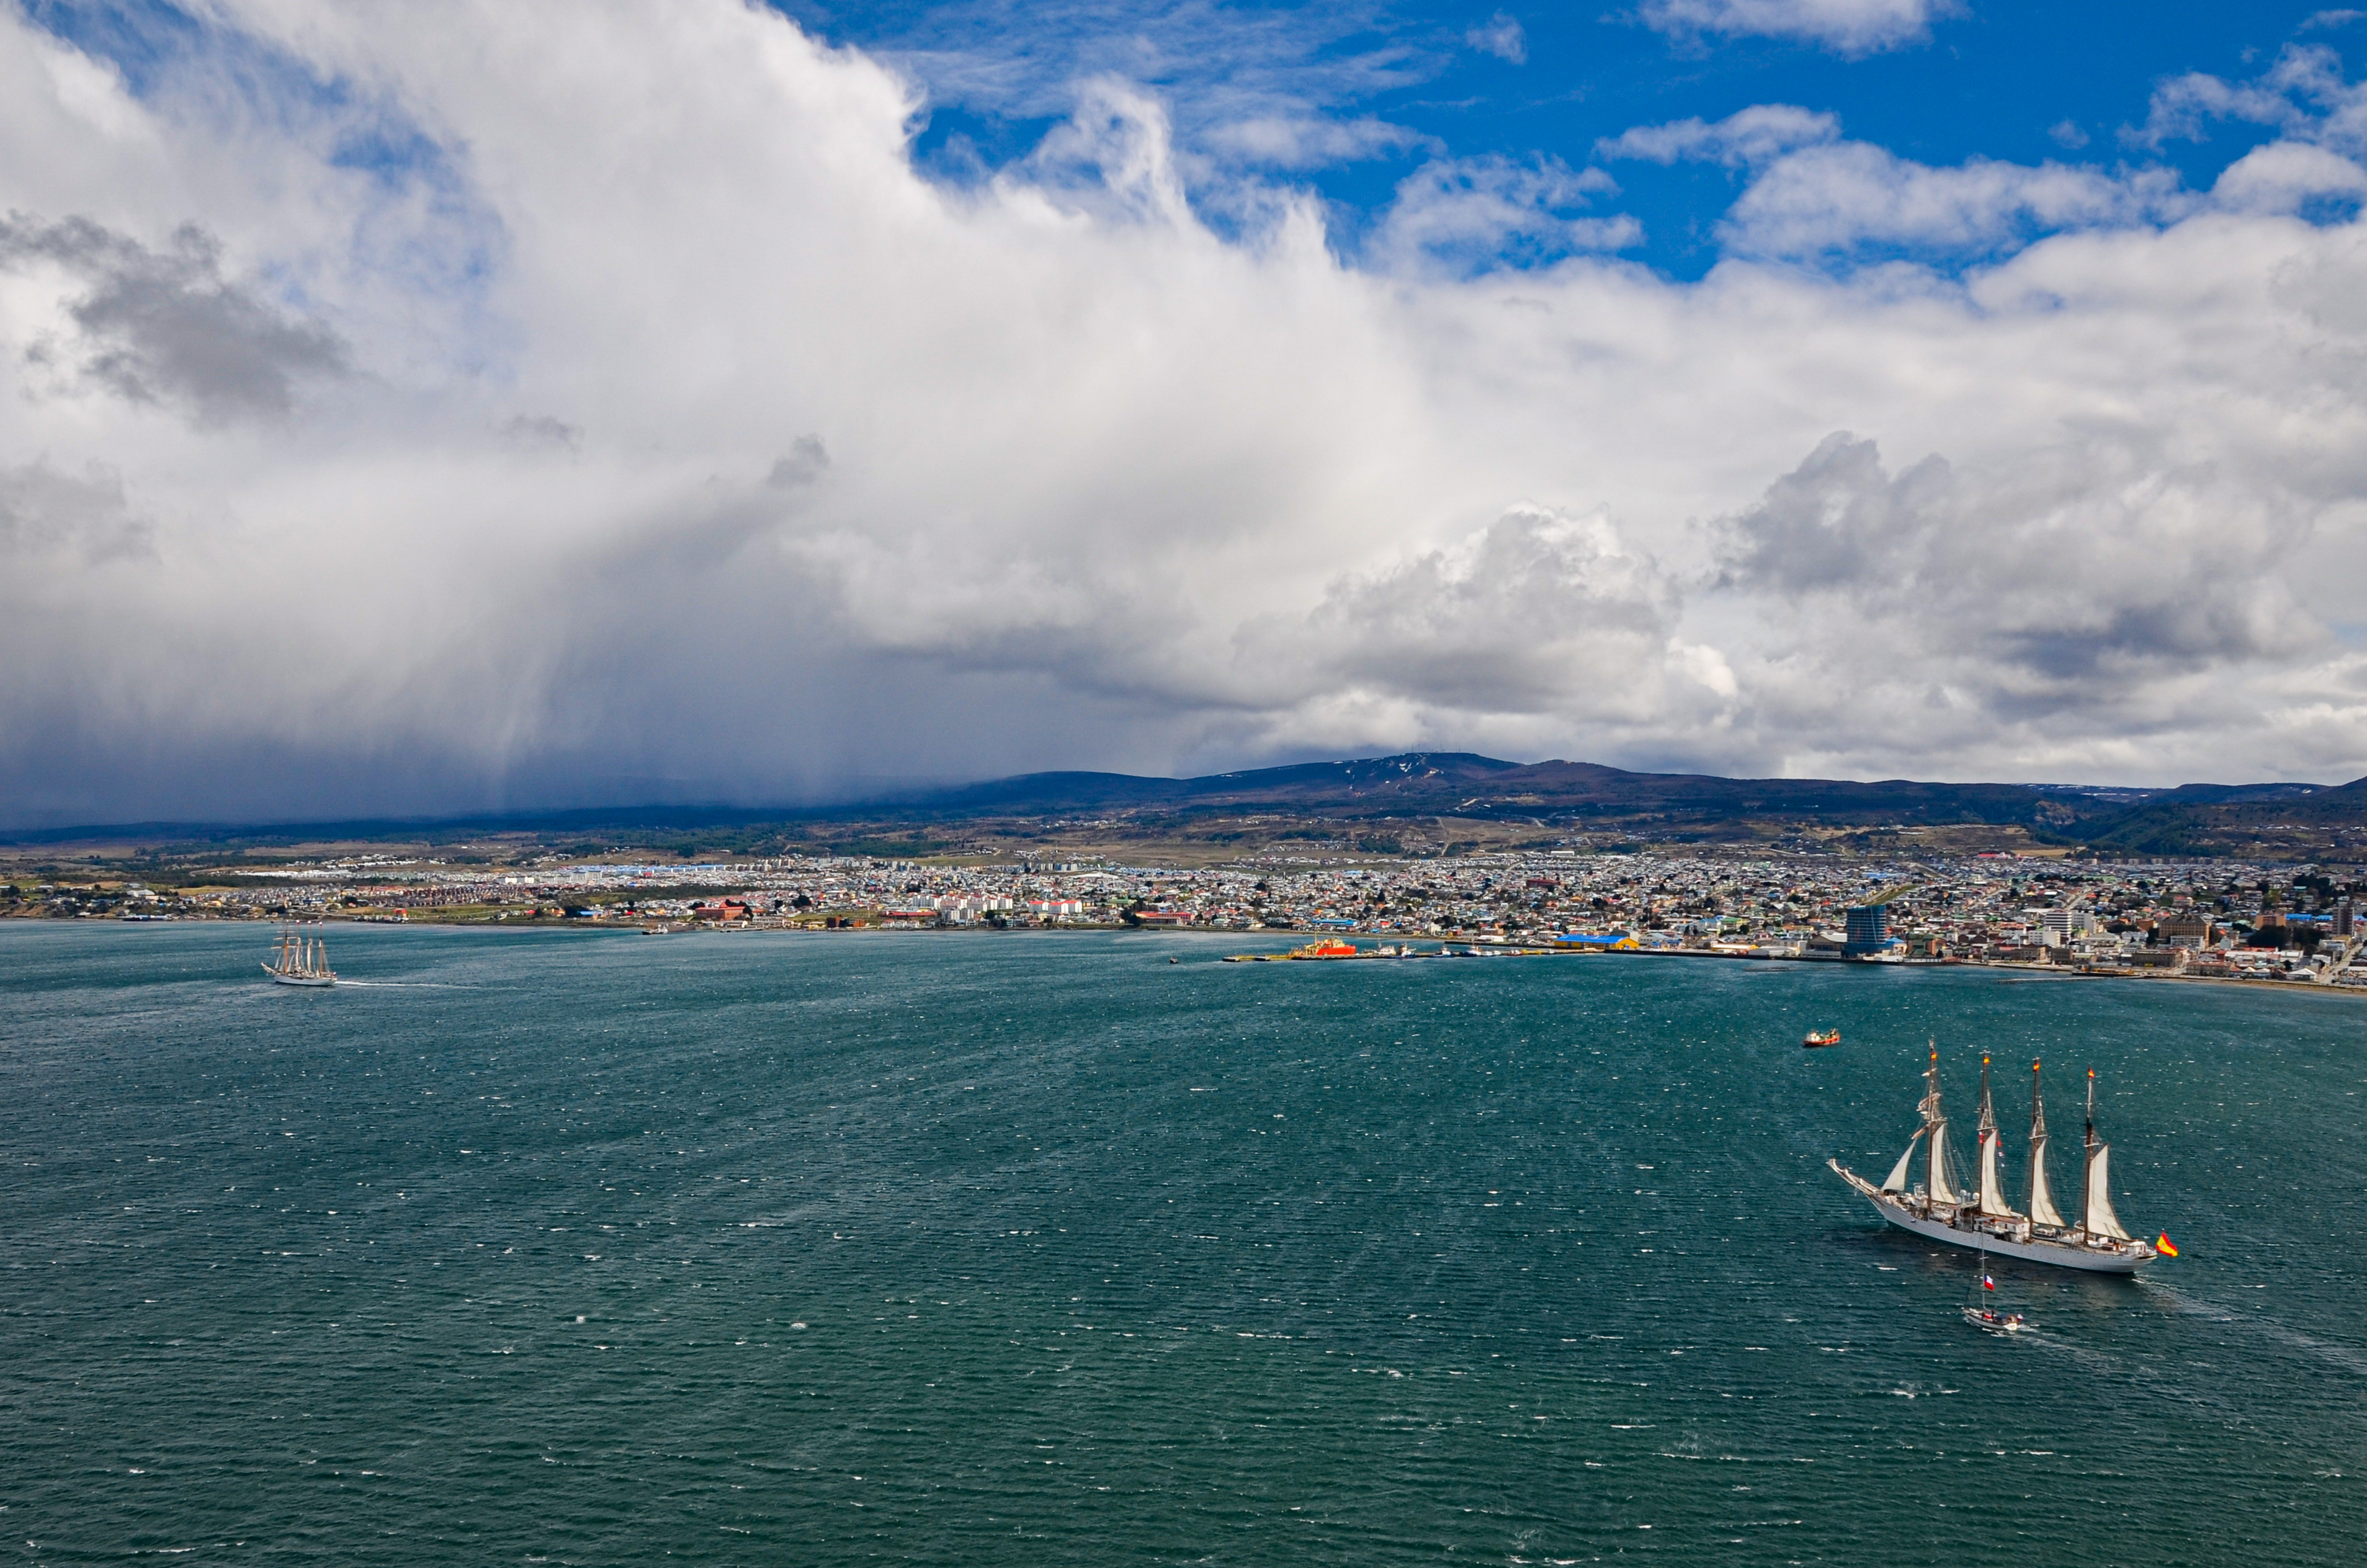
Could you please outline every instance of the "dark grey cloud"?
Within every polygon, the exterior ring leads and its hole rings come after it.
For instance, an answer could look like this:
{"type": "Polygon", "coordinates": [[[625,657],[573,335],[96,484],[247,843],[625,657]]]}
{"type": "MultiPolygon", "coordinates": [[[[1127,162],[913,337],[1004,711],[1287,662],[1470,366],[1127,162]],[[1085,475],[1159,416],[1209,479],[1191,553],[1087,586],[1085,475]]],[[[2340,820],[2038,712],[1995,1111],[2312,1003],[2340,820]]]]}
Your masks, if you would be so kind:
{"type": "Polygon", "coordinates": [[[1828,437],[1795,471],[1775,480],[1759,502],[1728,524],[1728,572],[1735,582],[1792,595],[1896,580],[1897,572],[1915,570],[1915,557],[1929,544],[1927,520],[1939,518],[1954,504],[1953,473],[1942,458],[1931,456],[1895,478],[1886,472],[1876,443],[1841,431],[1828,437]]]}
{"type": "Polygon", "coordinates": [[[1873,441],[1837,432],[1726,527],[1727,584],[1801,602],[1826,596],[1859,628],[1890,622],[1934,656],[1992,660],[2050,681],[2093,683],[2303,653],[2316,631],[2268,569],[2304,541],[2307,522],[2269,485],[2236,480],[2207,464],[2178,469],[2157,452],[2100,437],[2031,457],[2010,476],[1966,477],[1936,454],[1892,475],[1873,441]]]}
{"type": "Polygon", "coordinates": [[[105,465],[94,463],[79,477],[61,472],[42,461],[0,471],[0,556],[66,552],[90,562],[153,556],[153,527],[133,516],[120,474],[105,465]]]}
{"type": "MultiPolygon", "coordinates": [[[[82,216],[48,223],[20,211],[0,218],[0,267],[50,262],[77,278],[87,290],[66,306],[80,333],[62,356],[74,373],[132,402],[177,403],[206,424],[289,413],[300,382],[342,377],[349,371],[349,354],[341,338],[321,324],[293,318],[240,282],[223,277],[221,242],[195,224],[183,224],[161,252],[82,216]]],[[[60,347],[37,343],[27,351],[35,361],[59,361],[60,347]]]]}
{"type": "Polygon", "coordinates": [[[583,433],[582,427],[548,415],[514,416],[503,422],[499,428],[501,434],[513,444],[527,448],[561,449],[570,451],[580,450],[583,433]]]}
{"type": "Polygon", "coordinates": [[[799,437],[793,443],[789,453],[778,459],[769,472],[767,483],[773,489],[792,489],[813,483],[829,469],[831,460],[826,449],[818,437],[809,435],[799,437]]]}
{"type": "Polygon", "coordinates": [[[1547,713],[1573,706],[1575,668],[1617,669],[1631,678],[1658,664],[1680,609],[1674,585],[1650,559],[1628,548],[1605,518],[1570,517],[1527,506],[1510,511],[1458,551],[1425,552],[1383,574],[1336,584],[1308,622],[1307,645],[1290,652],[1295,659],[1380,691],[1439,707],[1498,713],[1547,713]]]}
{"type": "Polygon", "coordinates": [[[2326,661],[2338,655],[2329,630],[2293,596],[2283,573],[2311,539],[2310,507],[2269,480],[2207,463],[2176,464],[2158,444],[2099,434],[2019,454],[2012,462],[1951,463],[1934,455],[1892,473],[1874,442],[1839,432],[1770,486],[1756,504],[1716,527],[1723,569],[1701,603],[1742,608],[1759,629],[1742,638],[1758,650],[1740,670],[1751,709],[1738,724],[1780,756],[1806,736],[1835,755],[1948,750],[2008,736],[2039,753],[2110,737],[2141,757],[2150,737],[2177,737],[2240,724],[2259,710],[2262,692],[2299,689],[2288,671],[2318,665],[2308,699],[2341,705],[2357,699],[2326,661]]]}

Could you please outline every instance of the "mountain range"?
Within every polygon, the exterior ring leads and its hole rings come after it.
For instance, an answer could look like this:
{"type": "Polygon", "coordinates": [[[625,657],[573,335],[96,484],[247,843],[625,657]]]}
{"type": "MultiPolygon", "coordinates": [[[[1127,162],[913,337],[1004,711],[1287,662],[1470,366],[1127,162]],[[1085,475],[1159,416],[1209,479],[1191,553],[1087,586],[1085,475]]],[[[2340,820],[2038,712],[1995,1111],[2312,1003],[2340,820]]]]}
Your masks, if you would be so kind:
{"type": "Polygon", "coordinates": [[[2236,857],[2259,860],[2367,862],[2367,778],[2335,786],[2286,782],[2146,789],[2045,784],[1756,778],[1639,772],[1563,759],[1523,764],[1467,753],[1411,753],[1178,778],[1096,772],[1045,772],[953,787],[884,790],[832,805],[788,808],[619,808],[442,819],[204,827],[167,824],[42,832],[16,838],[20,846],[77,842],[261,847],[301,843],[455,842],[474,835],[526,836],[563,853],[596,853],[629,845],[667,846],[673,853],[952,853],[1128,843],[1230,855],[1282,841],[1315,841],[1376,853],[1431,854],[1518,844],[1754,846],[1772,849],[1911,854],[2009,847],[2125,857],[2236,857]]]}
{"type": "Polygon", "coordinates": [[[1267,813],[1319,817],[1365,826],[1413,818],[1523,823],[1663,842],[1784,839],[1802,832],[1928,830],[1970,826],[2019,829],[2035,844],[2138,855],[2246,855],[2276,858],[2367,858],[2367,777],[2338,787],[2293,782],[2143,789],[2043,784],[1752,778],[1637,772],[1562,759],[1524,765],[1467,753],[1417,753],[1179,778],[1095,773],[1037,773],[878,802],[923,822],[1110,812],[1184,819],[1267,813]]]}

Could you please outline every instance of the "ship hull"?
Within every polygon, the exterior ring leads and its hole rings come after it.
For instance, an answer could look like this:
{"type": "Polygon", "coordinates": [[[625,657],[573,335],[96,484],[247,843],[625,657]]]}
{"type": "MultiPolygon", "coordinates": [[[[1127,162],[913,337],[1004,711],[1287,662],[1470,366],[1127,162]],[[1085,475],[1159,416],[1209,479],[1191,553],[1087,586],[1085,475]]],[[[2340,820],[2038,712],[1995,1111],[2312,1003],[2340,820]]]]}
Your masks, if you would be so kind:
{"type": "Polygon", "coordinates": [[[2151,1259],[2149,1256],[2131,1256],[2041,1241],[2019,1243],[1981,1232],[1956,1228],[1942,1220],[1921,1217],[1878,1201],[1874,1206],[1887,1222],[1901,1230],[1966,1249],[2054,1267],[2097,1273],[2131,1274],[2151,1259]]]}
{"type": "Polygon", "coordinates": [[[334,977],[311,976],[288,973],[271,970],[265,965],[266,973],[275,983],[312,988],[326,988],[334,986],[336,983],[334,977]]]}
{"type": "Polygon", "coordinates": [[[2065,1243],[2035,1238],[2024,1242],[1976,1228],[1954,1224],[1948,1218],[1916,1211],[1832,1159],[1827,1165],[1870,1203],[1887,1223],[1912,1233],[1956,1246],[2046,1266],[2086,1272],[2129,1275],[2158,1256],[2155,1249],[2138,1241],[2106,1247],[2090,1247],[2076,1242],[2065,1243]]]}

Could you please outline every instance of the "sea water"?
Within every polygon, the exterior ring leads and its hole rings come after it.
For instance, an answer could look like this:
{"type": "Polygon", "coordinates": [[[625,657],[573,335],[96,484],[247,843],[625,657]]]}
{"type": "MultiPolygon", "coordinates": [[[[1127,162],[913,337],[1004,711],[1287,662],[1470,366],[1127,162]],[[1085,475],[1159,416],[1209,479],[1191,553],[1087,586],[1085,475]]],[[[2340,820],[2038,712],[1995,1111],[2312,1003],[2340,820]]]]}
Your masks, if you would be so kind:
{"type": "Polygon", "coordinates": [[[8,924],[0,942],[0,1540],[24,1562],[625,1563],[1565,1563],[1640,1556],[1741,1563],[2356,1563],[2367,1551],[2365,998],[2140,983],[2031,982],[1977,971],[1600,957],[1226,966],[1251,941],[1160,935],[610,935],[379,928],[333,931],[334,992],[267,984],[262,927],[8,924]],[[1888,1230],[1823,1166],[1830,1153],[1880,1178],[1910,1133],[1930,1039],[1960,1129],[1971,1126],[1982,1051],[2017,1153],[2033,1059],[2045,1062],[2057,1195],[2076,1195],[2083,1072],[2094,1065],[2123,1218],[2182,1247],[2135,1282],[1991,1263],[2001,1303],[2036,1326],[2007,1340],[1964,1323],[1978,1259],[1888,1230]],[[1845,1044],[1806,1052],[1801,1034],[1828,1025],[1845,1044]]]}

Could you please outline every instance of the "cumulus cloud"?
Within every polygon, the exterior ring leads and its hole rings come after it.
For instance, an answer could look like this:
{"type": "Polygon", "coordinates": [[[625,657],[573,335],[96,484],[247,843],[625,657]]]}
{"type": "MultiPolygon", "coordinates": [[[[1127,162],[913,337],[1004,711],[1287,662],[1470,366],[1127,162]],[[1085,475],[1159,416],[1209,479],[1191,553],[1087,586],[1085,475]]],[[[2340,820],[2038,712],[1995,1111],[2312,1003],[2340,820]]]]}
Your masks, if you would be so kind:
{"type": "Polygon", "coordinates": [[[2338,199],[2354,203],[2367,192],[2367,169],[2320,146],[2281,141],[2251,151],[2223,172],[2212,188],[2213,200],[2224,207],[2260,212],[2295,212],[2318,200],[2338,199]]]}
{"type": "Polygon", "coordinates": [[[1787,105],[1750,106],[1721,120],[1709,123],[1696,117],[1662,124],[1632,128],[1619,136],[1598,141],[1595,153],[1605,160],[1634,159],[1667,165],[1683,161],[1709,161],[1733,167],[1759,167],[1799,148],[1826,144],[1840,139],[1839,116],[1787,105]]]}
{"type": "Polygon", "coordinates": [[[2193,205],[2173,174],[2157,169],[2124,176],[2053,163],[2027,165],[1978,158],[1943,168],[1920,164],[1868,143],[1846,142],[1802,150],[1774,162],[1743,192],[1724,220],[1724,232],[1735,246],[1758,256],[1808,256],[1877,247],[1981,255],[2019,246],[2041,233],[2174,216],[2193,205]]]}
{"type": "Polygon", "coordinates": [[[1435,143],[1416,131],[1368,115],[1344,119],[1308,112],[1267,114],[1229,121],[1208,129],[1203,142],[1211,153],[1230,162],[1285,171],[1321,168],[1401,155],[1435,143]]]}
{"type": "Polygon", "coordinates": [[[1527,57],[1525,34],[1521,23],[1508,13],[1500,10],[1494,13],[1488,21],[1468,30],[1465,40],[1471,48],[1495,56],[1513,64],[1524,64],[1527,57]]]}
{"type": "Polygon", "coordinates": [[[1312,645],[1322,650],[1319,666],[1331,679],[1440,710],[1547,714],[1590,705],[1622,705],[1629,697],[1617,687],[1572,681],[1574,669],[1635,670],[1660,664],[1673,631],[1679,600],[1674,585],[1654,561],[1629,548],[1609,518],[1599,514],[1574,518],[1535,505],[1516,506],[1467,542],[1332,585],[1306,625],[1312,645]]]}
{"type": "Polygon", "coordinates": [[[60,336],[38,336],[25,347],[28,358],[135,402],[176,402],[208,421],[289,412],[299,382],[339,376],[347,369],[345,347],[334,335],[316,324],[292,319],[251,289],[223,278],[220,242],[195,224],[182,224],[161,253],[82,216],[47,223],[20,212],[0,217],[0,268],[54,270],[85,290],[62,302],[71,328],[60,336]]]}
{"type": "Polygon", "coordinates": [[[1893,473],[1873,442],[1838,432],[1723,527],[1727,588],[1767,593],[1785,606],[1760,644],[1765,712],[1815,712],[1817,744],[1836,744],[1834,693],[1848,692],[1858,744],[1891,724],[1942,735],[1955,728],[2002,727],[2032,745],[2101,728],[2144,743],[2229,722],[2238,703],[2259,697],[2236,672],[2283,670],[2324,660],[2318,692],[2366,696],[2360,660],[2343,656],[2275,571],[2306,538],[2305,510],[2288,496],[2207,464],[2178,466],[2124,433],[2097,433],[2030,452],[2011,472],[1965,470],[1935,454],[1893,473]]]}
{"type": "Polygon", "coordinates": [[[1678,37],[1770,37],[1815,43],[1851,57],[1877,52],[1927,40],[1932,22],[1955,15],[1961,8],[1951,0],[1645,0],[1637,14],[1647,27],[1678,37]]]}
{"type": "Polygon", "coordinates": [[[2346,81],[2339,54],[2326,45],[2289,45],[2264,73],[2250,81],[2233,82],[2203,73],[2186,73],[2157,85],[2150,97],[2146,125],[2123,130],[2124,141],[2151,149],[2174,140],[2206,141],[2214,121],[2228,120],[2271,127],[2291,139],[2325,144],[2353,154],[2367,153],[2367,85],[2346,81]]]}
{"type": "MultiPolygon", "coordinates": [[[[1743,173],[1748,184],[1718,225],[1731,253],[1851,266],[1908,257],[1961,262],[2010,255],[2042,236],[2071,231],[2167,223],[2208,210],[2321,217],[2355,209],[2367,187],[2367,88],[2348,84],[2330,51],[2291,49],[2255,82],[2234,84],[2195,74],[2158,85],[2146,129],[2124,139],[2151,147],[2178,137],[2202,137],[2215,120],[2234,119],[2275,127],[2280,137],[2235,161],[2206,193],[2188,189],[2176,171],[2161,165],[2019,164],[1976,156],[1952,166],[1923,164],[1869,142],[1841,140],[1839,117],[1784,104],[1752,106],[1715,123],[1696,118],[1636,128],[1595,143],[1599,160],[1716,163],[1743,173]]],[[[2067,120],[2049,133],[2061,144],[2075,148],[2088,138],[2067,120]]]]}
{"type": "Polygon", "coordinates": [[[1728,160],[1745,175],[1727,256],[1699,282],[1675,282],[1619,259],[1628,225],[1607,174],[1540,160],[1428,160],[1360,246],[1305,192],[1195,164],[1161,92],[1104,74],[1028,158],[959,186],[914,167],[914,79],[743,5],[432,0],[395,28],[357,9],[222,0],[216,29],[158,43],[200,85],[221,38],[269,52],[301,93],[237,115],[204,91],[151,92],[0,10],[0,203],[14,236],[0,300],[0,796],[17,820],[412,810],[655,799],[783,801],[877,776],[970,778],[1057,766],[1178,770],[1419,744],[1724,769],[1956,777],[2351,777],[2367,770],[2367,692],[2354,607],[2367,597],[2367,239],[2308,205],[2349,176],[2282,153],[2201,196],[2112,170],[1908,165],[1797,109],[1704,125],[1617,154],[1728,160]],[[390,171],[341,154],[362,128],[428,152],[390,171]],[[129,277],[150,304],[76,315],[129,277]],[[1212,228],[1206,180],[1243,220],[1212,228]]]}
{"type": "MultiPolygon", "coordinates": [[[[1852,261],[1901,255],[1968,258],[2010,253],[2044,233],[2171,220],[2206,204],[2164,167],[2105,170],[2051,162],[2032,165],[1976,157],[1955,165],[1924,165],[1868,142],[1842,141],[1839,117],[1785,104],[1752,106],[1715,123],[1696,118],[1632,129],[1595,143],[1602,161],[1713,162],[1747,175],[1747,187],[1720,223],[1721,237],[1734,252],[1762,256],[1852,261]]],[[[2223,203],[2288,211],[2313,199],[2350,189],[2342,159],[2276,153],[2237,172],[2213,195],[2223,203]]]]}
{"type": "Polygon", "coordinates": [[[1631,216],[1576,216],[1597,197],[1616,192],[1616,183],[1601,169],[1574,170],[1556,159],[1541,158],[1524,163],[1492,155],[1479,158],[1431,160],[1401,182],[1374,239],[1374,254],[1395,267],[1437,263],[1466,267],[1500,264],[1509,254],[1537,261],[1580,251],[1616,251],[1638,243],[1642,228],[1631,216]]]}

